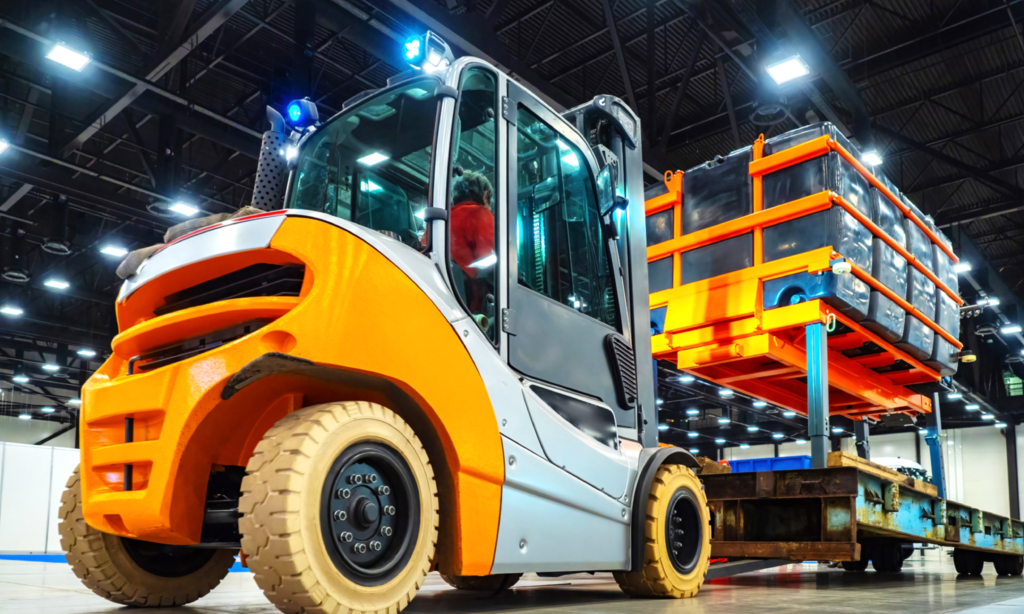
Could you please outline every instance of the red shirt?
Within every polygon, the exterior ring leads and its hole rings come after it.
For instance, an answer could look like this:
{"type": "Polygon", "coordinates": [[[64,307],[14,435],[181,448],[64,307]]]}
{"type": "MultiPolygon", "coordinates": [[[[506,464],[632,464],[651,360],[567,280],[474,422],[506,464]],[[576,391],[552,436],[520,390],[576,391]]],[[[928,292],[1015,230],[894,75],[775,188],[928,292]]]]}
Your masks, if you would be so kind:
{"type": "Polygon", "coordinates": [[[487,207],[471,201],[466,201],[453,205],[450,217],[450,246],[452,259],[458,264],[468,277],[475,279],[480,269],[468,266],[495,252],[494,247],[494,216],[487,207]]]}

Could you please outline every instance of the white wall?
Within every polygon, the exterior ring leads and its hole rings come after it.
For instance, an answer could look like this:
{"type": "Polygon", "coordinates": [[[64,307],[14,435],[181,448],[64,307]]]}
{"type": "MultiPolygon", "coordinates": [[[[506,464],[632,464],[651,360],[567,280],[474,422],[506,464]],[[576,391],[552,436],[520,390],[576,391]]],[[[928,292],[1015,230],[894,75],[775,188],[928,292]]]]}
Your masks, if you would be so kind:
{"type": "MultiPolygon", "coordinates": [[[[0,416],[0,442],[22,443],[33,444],[60,430],[68,425],[67,417],[63,423],[57,420],[24,420],[11,416],[0,416]]],[[[56,447],[75,448],[75,430],[73,429],[49,441],[44,445],[56,447]]]]}
{"type": "Polygon", "coordinates": [[[79,461],[79,451],[74,449],[0,442],[0,553],[61,553],[57,530],[57,515],[65,483],[79,461]]]}

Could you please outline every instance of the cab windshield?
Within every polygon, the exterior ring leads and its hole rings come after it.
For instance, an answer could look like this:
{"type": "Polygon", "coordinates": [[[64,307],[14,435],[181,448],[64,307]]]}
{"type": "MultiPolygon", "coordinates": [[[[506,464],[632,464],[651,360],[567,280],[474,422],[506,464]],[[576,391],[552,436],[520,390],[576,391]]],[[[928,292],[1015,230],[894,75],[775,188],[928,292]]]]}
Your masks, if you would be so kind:
{"type": "Polygon", "coordinates": [[[437,100],[433,93],[437,80],[420,79],[357,104],[323,126],[304,143],[293,174],[288,208],[318,211],[360,224],[415,247],[419,246],[426,225],[421,216],[427,206],[437,100]]]}

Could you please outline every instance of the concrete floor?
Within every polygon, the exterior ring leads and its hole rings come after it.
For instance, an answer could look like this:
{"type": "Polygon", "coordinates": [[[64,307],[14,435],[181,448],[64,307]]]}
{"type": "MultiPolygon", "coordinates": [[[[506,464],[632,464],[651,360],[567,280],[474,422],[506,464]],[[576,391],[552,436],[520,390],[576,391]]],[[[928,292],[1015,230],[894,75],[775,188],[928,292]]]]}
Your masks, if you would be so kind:
{"type": "MultiPolygon", "coordinates": [[[[969,612],[973,614],[1010,614],[1024,611],[1024,578],[998,578],[988,564],[982,578],[958,579],[949,557],[935,553],[927,559],[913,558],[907,561],[902,574],[848,573],[816,564],[796,565],[709,581],[695,599],[675,601],[650,601],[625,598],[609,574],[581,575],[552,579],[525,576],[514,590],[495,599],[454,591],[433,573],[415,600],[405,612],[456,613],[488,612],[546,614],[594,614],[599,613],[648,614],[671,612],[706,614],[809,612],[922,613],[969,612]]],[[[0,613],[33,614],[88,614],[123,610],[86,590],[64,564],[0,560],[0,613]]],[[[277,612],[262,596],[248,572],[233,573],[211,594],[186,608],[146,610],[147,613],[172,612],[179,614],[271,614],[277,612]]]]}

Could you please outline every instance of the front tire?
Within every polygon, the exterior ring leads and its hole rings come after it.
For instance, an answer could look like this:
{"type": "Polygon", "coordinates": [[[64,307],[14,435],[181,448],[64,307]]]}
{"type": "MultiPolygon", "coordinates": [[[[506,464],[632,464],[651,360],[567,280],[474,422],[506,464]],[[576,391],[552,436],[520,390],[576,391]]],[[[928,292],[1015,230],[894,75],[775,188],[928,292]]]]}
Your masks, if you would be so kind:
{"type": "Polygon", "coordinates": [[[170,546],[130,539],[97,531],[86,523],[82,511],[79,467],[68,481],[61,501],[59,531],[68,562],[81,581],[96,594],[117,604],[140,607],[162,607],[181,606],[203,597],[221,582],[234,562],[234,550],[196,548],[181,546],[170,546]]]}
{"type": "Polygon", "coordinates": [[[646,518],[633,518],[634,522],[645,522],[644,564],[641,570],[630,572],[614,572],[614,576],[622,591],[634,597],[688,598],[695,596],[702,585],[709,566],[710,544],[710,514],[702,485],[694,473],[688,468],[678,465],[664,465],[657,470],[646,507],[646,518]]]}
{"type": "Polygon", "coordinates": [[[410,426],[389,409],[367,401],[311,406],[284,417],[266,433],[249,462],[240,500],[242,548],[258,585],[273,604],[283,611],[305,614],[343,612],[399,612],[409,604],[429,571],[437,540],[438,502],[433,470],[420,441],[410,426]]]}

